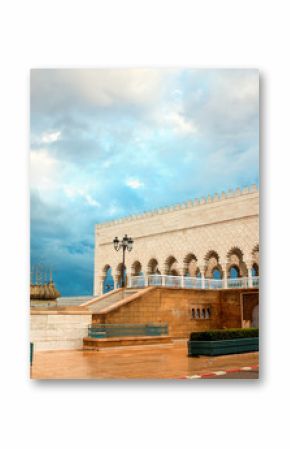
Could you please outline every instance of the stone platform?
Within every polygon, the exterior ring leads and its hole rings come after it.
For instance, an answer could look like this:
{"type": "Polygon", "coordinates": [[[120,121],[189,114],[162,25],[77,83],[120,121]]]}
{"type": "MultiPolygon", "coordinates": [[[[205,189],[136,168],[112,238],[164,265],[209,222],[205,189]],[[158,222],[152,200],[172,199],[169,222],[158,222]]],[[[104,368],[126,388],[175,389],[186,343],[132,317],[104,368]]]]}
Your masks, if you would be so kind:
{"type": "Polygon", "coordinates": [[[98,351],[69,350],[49,351],[39,351],[35,353],[31,374],[31,379],[150,379],[178,379],[190,376],[217,371],[221,371],[255,365],[259,364],[259,353],[250,353],[212,357],[187,357],[187,340],[180,340],[167,345],[146,345],[131,347],[122,347],[108,348],[98,351]]]}
{"type": "Polygon", "coordinates": [[[95,338],[85,337],[83,340],[83,349],[88,350],[98,350],[106,348],[122,347],[129,346],[149,345],[164,344],[168,344],[172,343],[172,338],[169,336],[128,336],[126,337],[100,338],[95,338]]]}

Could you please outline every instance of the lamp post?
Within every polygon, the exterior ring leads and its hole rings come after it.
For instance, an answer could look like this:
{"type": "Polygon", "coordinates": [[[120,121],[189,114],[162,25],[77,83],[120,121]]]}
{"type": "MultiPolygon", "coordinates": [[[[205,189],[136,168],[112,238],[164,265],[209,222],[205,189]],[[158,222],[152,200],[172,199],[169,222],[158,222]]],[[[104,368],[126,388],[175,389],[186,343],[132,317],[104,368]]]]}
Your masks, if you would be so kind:
{"type": "Polygon", "coordinates": [[[119,241],[118,237],[115,237],[113,241],[115,251],[119,251],[121,247],[123,251],[122,269],[121,274],[121,288],[125,287],[125,281],[124,277],[125,273],[125,254],[126,248],[129,252],[132,250],[133,246],[133,242],[134,242],[132,238],[127,236],[127,234],[125,234],[125,235],[122,240],[123,241],[119,241]]]}

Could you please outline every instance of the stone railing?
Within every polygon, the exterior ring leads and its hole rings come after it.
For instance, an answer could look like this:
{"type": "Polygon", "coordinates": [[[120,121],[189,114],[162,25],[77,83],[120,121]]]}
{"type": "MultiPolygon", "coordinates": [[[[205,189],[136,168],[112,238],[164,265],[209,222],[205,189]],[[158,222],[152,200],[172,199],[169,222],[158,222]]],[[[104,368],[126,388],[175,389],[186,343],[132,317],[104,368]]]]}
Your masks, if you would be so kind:
{"type": "Polygon", "coordinates": [[[139,276],[133,276],[129,279],[128,288],[143,288],[149,286],[154,286],[176,288],[199,289],[221,289],[228,288],[226,289],[235,288],[259,288],[259,277],[246,277],[234,278],[216,279],[199,277],[160,275],[156,274],[157,275],[139,276]]]}
{"type": "Polygon", "coordinates": [[[162,324],[111,324],[105,323],[107,324],[93,324],[88,326],[88,337],[93,338],[97,338],[101,339],[104,338],[134,336],[155,336],[168,335],[168,326],[166,323],[162,324]]]}

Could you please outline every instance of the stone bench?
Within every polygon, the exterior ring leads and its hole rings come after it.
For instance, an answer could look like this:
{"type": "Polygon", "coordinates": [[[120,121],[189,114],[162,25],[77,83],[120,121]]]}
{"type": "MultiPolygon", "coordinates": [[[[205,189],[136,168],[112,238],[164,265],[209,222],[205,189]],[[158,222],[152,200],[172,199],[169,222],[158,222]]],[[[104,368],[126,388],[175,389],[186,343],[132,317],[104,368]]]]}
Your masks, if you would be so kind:
{"type": "Polygon", "coordinates": [[[165,336],[133,336],[121,337],[105,338],[99,339],[87,337],[83,338],[83,349],[96,350],[107,348],[119,347],[130,346],[142,345],[159,344],[168,344],[172,343],[172,338],[167,335],[165,336]]]}

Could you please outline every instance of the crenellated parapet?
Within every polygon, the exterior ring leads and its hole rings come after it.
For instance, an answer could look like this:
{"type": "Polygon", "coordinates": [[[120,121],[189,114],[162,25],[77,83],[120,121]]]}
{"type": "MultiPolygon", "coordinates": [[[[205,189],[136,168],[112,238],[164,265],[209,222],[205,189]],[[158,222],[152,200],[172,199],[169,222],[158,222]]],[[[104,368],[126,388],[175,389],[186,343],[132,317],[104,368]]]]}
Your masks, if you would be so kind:
{"type": "Polygon", "coordinates": [[[99,229],[124,223],[155,216],[165,214],[184,209],[190,209],[195,208],[216,202],[221,202],[232,198],[239,197],[253,193],[258,192],[258,188],[256,184],[251,185],[253,186],[246,187],[242,189],[238,188],[234,190],[230,189],[227,192],[215,193],[206,197],[197,198],[165,207],[155,209],[138,214],[129,215],[115,220],[111,220],[96,224],[96,228],[99,229]]]}

